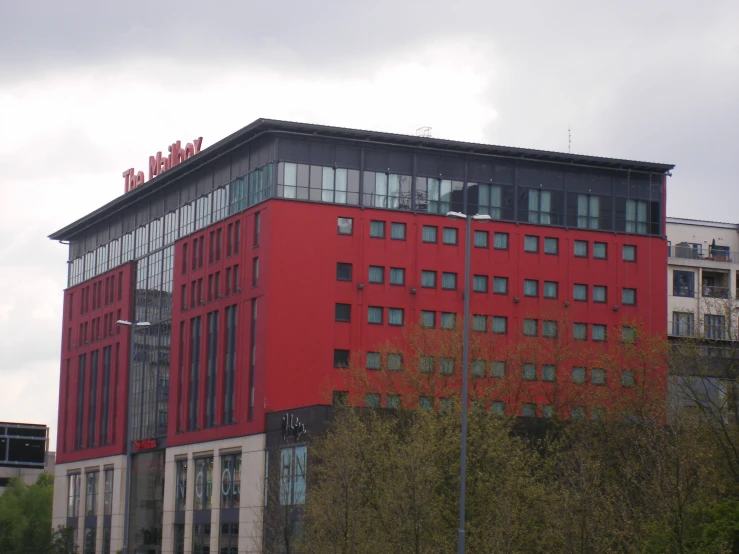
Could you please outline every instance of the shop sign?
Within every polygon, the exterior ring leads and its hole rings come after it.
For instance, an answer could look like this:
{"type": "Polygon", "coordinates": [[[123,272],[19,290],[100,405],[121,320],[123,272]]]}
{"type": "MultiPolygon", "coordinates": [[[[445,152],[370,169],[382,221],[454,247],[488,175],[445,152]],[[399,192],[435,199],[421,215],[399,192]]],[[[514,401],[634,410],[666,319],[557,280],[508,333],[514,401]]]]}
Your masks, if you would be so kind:
{"type": "MultiPolygon", "coordinates": [[[[182,147],[181,141],[177,141],[168,147],[168,156],[163,156],[161,151],[157,153],[149,158],[149,174],[148,179],[152,179],[178,164],[200,152],[203,138],[199,137],[182,147]]],[[[130,168],[123,172],[124,184],[124,192],[128,192],[144,184],[146,180],[144,172],[130,168]]]]}
{"type": "Polygon", "coordinates": [[[138,451],[154,449],[157,447],[157,441],[154,439],[146,439],[142,440],[134,440],[134,451],[138,451]]]}
{"type": "Polygon", "coordinates": [[[282,420],[282,431],[283,441],[298,441],[302,435],[306,433],[306,429],[304,424],[300,422],[298,417],[291,414],[286,414],[282,420]]]}

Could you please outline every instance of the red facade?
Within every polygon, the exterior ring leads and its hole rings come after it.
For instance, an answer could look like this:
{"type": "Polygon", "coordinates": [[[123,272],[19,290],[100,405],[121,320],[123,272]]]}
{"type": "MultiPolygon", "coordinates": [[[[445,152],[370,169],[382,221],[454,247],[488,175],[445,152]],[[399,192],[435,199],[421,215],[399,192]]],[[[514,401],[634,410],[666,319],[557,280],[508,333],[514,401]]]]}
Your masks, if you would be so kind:
{"type": "Polygon", "coordinates": [[[125,453],[126,401],[128,390],[129,344],[129,328],[116,325],[118,319],[131,320],[132,296],[132,264],[125,264],[65,291],[62,341],[57,452],[57,463],[63,463],[125,453]]]}
{"type": "MultiPolygon", "coordinates": [[[[330,388],[342,379],[342,370],[334,368],[333,355],[335,348],[364,353],[389,340],[399,339],[407,328],[418,323],[421,310],[463,314],[464,222],[431,215],[272,199],[179,241],[176,246],[168,446],[264,432],[264,413],[330,403],[330,388]],[[232,305],[238,307],[233,423],[223,421],[226,355],[225,310],[232,305]],[[215,419],[210,427],[205,420],[208,401],[208,315],[216,312],[219,323],[215,376],[215,419]],[[199,316],[201,324],[198,371],[197,424],[188,426],[192,363],[191,324],[199,316]],[[421,270],[458,273],[456,291],[421,287],[421,270]],[[367,323],[367,306],[404,309],[404,325],[374,324],[367,323]],[[351,322],[335,322],[335,303],[351,304],[351,322]],[[385,267],[385,283],[368,283],[369,265],[385,267]],[[352,264],[352,281],[336,280],[336,262],[352,264]],[[344,236],[336,231],[339,216],[353,219],[353,234],[344,236]],[[389,268],[405,268],[405,285],[389,284],[389,268]],[[385,238],[370,238],[369,228],[371,221],[385,221],[385,238]],[[423,225],[438,227],[438,243],[422,242],[423,225]],[[393,222],[406,224],[406,240],[391,239],[390,227],[393,222]],[[442,244],[443,228],[457,228],[457,245],[442,244]],[[252,303],[257,302],[256,328],[252,334],[252,303]],[[254,287],[254,259],[259,258],[258,280],[254,287]],[[254,345],[254,375],[249,374],[254,345]],[[259,240],[255,240],[258,212],[259,240]]],[[[568,305],[570,320],[616,328],[624,319],[639,318],[649,333],[663,334],[666,319],[665,244],[663,238],[500,222],[473,222],[473,230],[488,231],[490,238],[488,248],[472,247],[471,274],[508,277],[508,295],[492,294],[492,282],[487,293],[472,292],[470,313],[508,317],[507,342],[519,336],[523,318],[568,305]],[[532,298],[524,296],[523,279],[558,282],[558,299],[532,298]],[[608,296],[606,303],[573,301],[573,284],[607,286],[608,296]],[[621,305],[621,287],[636,288],[636,305],[621,305]],[[508,233],[508,250],[493,249],[493,232],[508,233]],[[539,236],[539,253],[524,252],[524,236],[539,236]],[[546,237],[558,238],[558,255],[544,254],[543,242],[546,237]],[[607,259],[593,258],[593,242],[607,242],[607,259]],[[636,261],[622,261],[622,245],[636,246],[636,261]],[[575,240],[588,241],[588,257],[574,256],[575,240]]]]}

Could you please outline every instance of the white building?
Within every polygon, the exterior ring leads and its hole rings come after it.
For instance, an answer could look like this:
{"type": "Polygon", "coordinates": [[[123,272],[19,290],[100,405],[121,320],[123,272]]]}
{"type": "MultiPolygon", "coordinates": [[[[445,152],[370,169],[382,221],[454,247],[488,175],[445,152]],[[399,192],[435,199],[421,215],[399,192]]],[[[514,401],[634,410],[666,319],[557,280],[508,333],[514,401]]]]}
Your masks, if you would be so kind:
{"type": "Polygon", "coordinates": [[[737,271],[739,267],[739,225],[734,224],[675,218],[667,218],[668,258],[668,318],[667,327],[669,336],[699,337],[720,340],[737,340],[737,271]]]}

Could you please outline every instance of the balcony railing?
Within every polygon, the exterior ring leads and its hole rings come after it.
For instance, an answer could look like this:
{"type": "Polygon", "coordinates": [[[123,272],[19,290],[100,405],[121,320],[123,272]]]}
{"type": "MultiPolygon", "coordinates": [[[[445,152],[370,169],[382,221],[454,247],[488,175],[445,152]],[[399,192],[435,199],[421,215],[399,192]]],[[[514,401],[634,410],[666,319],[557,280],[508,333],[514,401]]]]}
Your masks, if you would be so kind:
{"type": "Polygon", "coordinates": [[[672,245],[668,247],[668,257],[674,258],[700,260],[730,263],[739,263],[739,252],[713,250],[709,247],[708,251],[698,250],[692,248],[672,245]]]}
{"type": "Polygon", "coordinates": [[[702,296],[706,298],[711,298],[728,299],[730,296],[730,290],[728,287],[714,286],[707,286],[705,285],[701,287],[702,291],[702,296]]]}
{"type": "Polygon", "coordinates": [[[712,323],[700,325],[693,322],[685,322],[672,320],[667,322],[667,332],[668,336],[689,338],[700,338],[714,340],[734,340],[728,328],[725,324],[712,323]]]}

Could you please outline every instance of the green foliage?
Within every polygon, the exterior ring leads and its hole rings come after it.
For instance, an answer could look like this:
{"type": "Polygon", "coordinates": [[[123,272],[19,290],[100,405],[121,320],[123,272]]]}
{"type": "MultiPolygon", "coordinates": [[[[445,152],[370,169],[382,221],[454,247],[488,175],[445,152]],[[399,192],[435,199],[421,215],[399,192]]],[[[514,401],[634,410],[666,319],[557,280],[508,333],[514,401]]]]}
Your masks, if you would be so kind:
{"type": "Polygon", "coordinates": [[[0,499],[0,551],[4,554],[54,554],[65,551],[58,547],[63,544],[58,537],[63,531],[52,531],[51,521],[53,496],[53,476],[43,472],[34,484],[29,486],[16,479],[12,480],[0,499]]]}
{"type": "MultiPolygon", "coordinates": [[[[702,420],[686,416],[667,427],[662,421],[645,419],[634,425],[620,421],[530,422],[525,424],[512,418],[494,417],[474,407],[469,418],[466,520],[467,553],[557,552],[602,553],[614,552],[673,553],[739,553],[739,500],[730,496],[732,476],[713,449],[702,420]]],[[[443,413],[405,410],[360,410],[345,408],[338,410],[327,434],[315,440],[310,452],[311,480],[305,510],[305,531],[299,551],[334,553],[400,553],[453,552],[457,544],[460,433],[458,411],[443,413]]]]}

